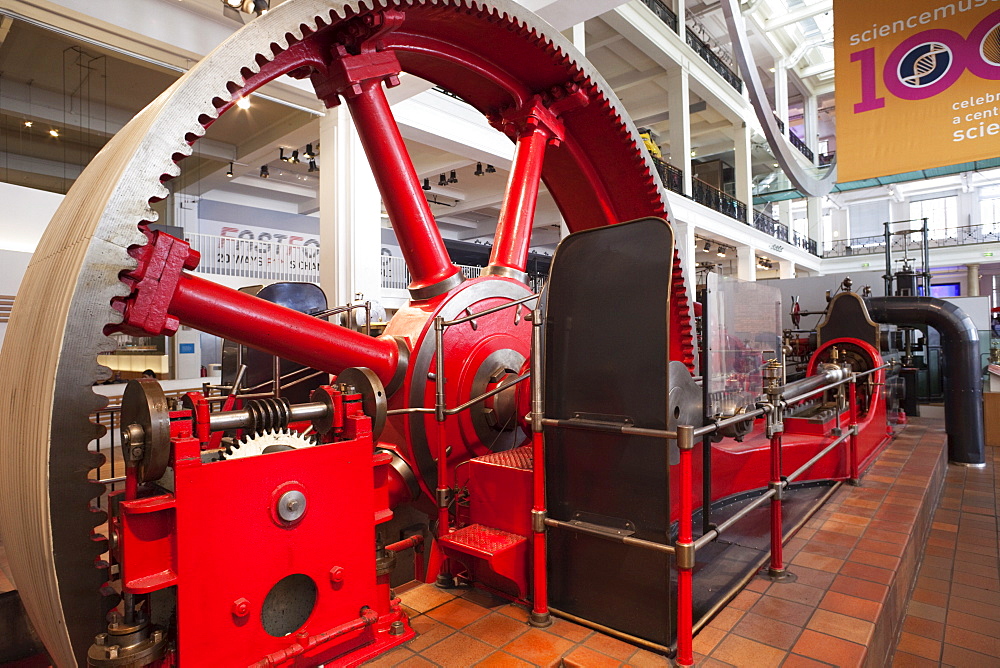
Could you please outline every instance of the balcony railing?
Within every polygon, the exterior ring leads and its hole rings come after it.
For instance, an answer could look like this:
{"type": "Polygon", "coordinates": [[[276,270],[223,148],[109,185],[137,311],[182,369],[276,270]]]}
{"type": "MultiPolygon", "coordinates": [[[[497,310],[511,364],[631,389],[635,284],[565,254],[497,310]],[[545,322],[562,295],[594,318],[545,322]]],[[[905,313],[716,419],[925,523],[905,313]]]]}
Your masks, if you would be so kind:
{"type": "Polygon", "coordinates": [[[678,22],[677,17],[673,10],[659,0],[641,0],[643,4],[647,6],[658,18],[676,33],[678,30],[678,22]]]}
{"type": "Polygon", "coordinates": [[[692,184],[692,199],[697,202],[737,220],[747,225],[747,207],[744,203],[722,191],[694,177],[692,184]]]}
{"type": "Polygon", "coordinates": [[[680,169],[658,158],[652,157],[664,187],[674,192],[683,194],[683,170],[680,169]]]}
{"type": "MultiPolygon", "coordinates": [[[[381,256],[381,284],[383,288],[399,290],[406,290],[411,280],[410,274],[403,258],[394,256],[381,256]]],[[[483,267],[466,265],[455,265],[461,268],[466,278],[476,278],[480,276],[483,267]]]]}
{"type": "Polygon", "coordinates": [[[756,229],[787,243],[807,251],[819,257],[817,241],[797,232],[792,231],[785,225],[777,221],[768,215],[760,211],[754,210],[752,226],[756,229]]]}
{"type": "Polygon", "coordinates": [[[814,162],[815,158],[814,152],[806,145],[804,141],[797,136],[794,132],[789,132],[788,136],[790,143],[802,153],[810,162],[814,162]]]}
{"type": "Polygon", "coordinates": [[[832,164],[836,156],[836,152],[823,153],[819,154],[819,166],[828,166],[832,164]]]}
{"type": "Polygon", "coordinates": [[[774,117],[776,122],[781,133],[784,134],[785,130],[785,123],[775,112],[774,117]]]}
{"type": "Polygon", "coordinates": [[[197,271],[202,273],[242,277],[254,280],[274,282],[280,281],[319,282],[319,245],[313,240],[307,245],[303,245],[192,233],[184,235],[192,248],[202,255],[197,271]]]}
{"type": "Polygon", "coordinates": [[[690,30],[686,30],[686,40],[689,46],[730,84],[733,88],[742,93],[743,87],[743,83],[739,76],[723,62],[721,58],[717,55],[707,43],[702,40],[690,30]]]}
{"type": "MultiPolygon", "coordinates": [[[[936,248],[1000,242],[1000,221],[983,225],[966,226],[941,230],[931,230],[928,241],[929,247],[936,248]]],[[[833,241],[823,253],[824,258],[877,254],[885,254],[885,235],[877,235],[833,241]]],[[[891,245],[891,251],[901,251],[905,248],[912,250],[920,248],[920,235],[893,235],[891,245]]]]}

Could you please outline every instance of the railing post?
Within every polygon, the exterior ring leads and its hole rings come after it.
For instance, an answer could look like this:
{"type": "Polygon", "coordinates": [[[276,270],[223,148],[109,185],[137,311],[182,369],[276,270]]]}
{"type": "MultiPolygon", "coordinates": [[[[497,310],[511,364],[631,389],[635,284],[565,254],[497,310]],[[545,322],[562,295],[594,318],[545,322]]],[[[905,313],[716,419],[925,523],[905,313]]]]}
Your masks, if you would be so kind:
{"type": "Polygon", "coordinates": [[[849,468],[850,484],[855,485],[859,485],[859,473],[858,450],[857,438],[858,426],[857,393],[856,389],[857,383],[857,374],[852,372],[848,390],[849,416],[849,427],[850,432],[849,443],[849,468]]]}
{"type": "Polygon", "coordinates": [[[783,510],[782,505],[785,483],[782,479],[781,434],[783,430],[783,404],[781,385],[784,369],[782,363],[775,359],[769,361],[763,370],[764,392],[767,396],[770,408],[766,416],[765,434],[770,440],[770,460],[771,464],[769,486],[773,493],[770,504],[771,558],[768,574],[772,579],[778,580],[787,578],[788,574],[783,561],[783,510]]]}
{"type": "Polygon", "coordinates": [[[547,603],[547,538],[545,521],[546,517],[544,441],[542,420],[544,416],[544,399],[542,389],[542,372],[541,356],[542,336],[541,332],[542,322],[541,309],[536,309],[531,312],[532,324],[532,343],[530,356],[532,411],[531,411],[532,445],[533,506],[531,511],[533,536],[532,553],[533,581],[533,605],[530,617],[531,626],[546,627],[552,624],[551,618],[547,603]]]}
{"type": "MultiPolygon", "coordinates": [[[[678,537],[675,546],[676,569],[678,574],[677,595],[677,648],[676,665],[681,666],[693,666],[693,571],[695,564],[695,548],[693,540],[692,516],[693,470],[694,426],[680,424],[677,428],[677,443],[679,450],[679,498],[678,537]]],[[[670,473],[669,450],[666,454],[667,477],[670,473]]],[[[668,494],[667,501],[668,517],[670,512],[668,494]]],[[[669,439],[666,443],[669,449],[669,439]]]]}

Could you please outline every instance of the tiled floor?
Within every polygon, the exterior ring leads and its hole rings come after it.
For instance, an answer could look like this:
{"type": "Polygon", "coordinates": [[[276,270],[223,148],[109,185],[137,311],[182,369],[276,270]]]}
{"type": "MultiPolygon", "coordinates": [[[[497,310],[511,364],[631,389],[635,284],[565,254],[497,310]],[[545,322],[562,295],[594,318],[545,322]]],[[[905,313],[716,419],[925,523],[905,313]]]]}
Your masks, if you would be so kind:
{"type": "Polygon", "coordinates": [[[1000,560],[998,556],[998,518],[1000,487],[997,471],[1000,466],[1000,448],[987,447],[987,467],[983,469],[949,467],[940,505],[935,513],[923,563],[909,604],[893,665],[901,667],[938,666],[1000,666],[1000,560]]]}
{"type": "Polygon", "coordinates": [[[664,657],[559,618],[547,629],[532,628],[527,622],[528,610],[475,589],[444,591],[432,585],[419,585],[397,592],[411,617],[411,624],[419,635],[411,642],[364,666],[371,667],[397,666],[415,668],[426,666],[481,667],[504,667],[557,666],[599,668],[627,665],[639,667],[672,665],[664,657]]]}

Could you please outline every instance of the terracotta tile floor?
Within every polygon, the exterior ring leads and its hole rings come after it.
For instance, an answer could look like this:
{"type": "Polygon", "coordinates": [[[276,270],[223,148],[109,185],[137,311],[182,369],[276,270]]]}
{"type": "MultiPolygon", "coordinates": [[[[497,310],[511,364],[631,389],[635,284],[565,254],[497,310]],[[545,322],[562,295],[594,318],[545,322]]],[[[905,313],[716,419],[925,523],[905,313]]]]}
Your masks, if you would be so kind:
{"type": "MultiPolygon", "coordinates": [[[[943,422],[936,420],[914,420],[876,461],[860,487],[843,486],[789,543],[784,554],[796,581],[777,584],[759,576],[699,632],[694,641],[698,666],[832,666],[890,665],[900,624],[903,632],[894,665],[1000,666],[1000,574],[997,562],[996,482],[992,471],[1000,452],[990,451],[991,463],[984,471],[948,467],[943,495],[935,512],[927,481],[943,476],[943,422]],[[909,600],[909,587],[919,566],[919,578],[909,600]],[[929,535],[924,547],[912,536],[929,535]],[[953,546],[956,535],[964,542],[960,551],[953,546]],[[959,559],[964,566],[952,569],[952,559],[959,559]]],[[[544,631],[526,625],[527,612],[474,589],[452,593],[423,584],[400,593],[419,637],[367,666],[671,666],[665,658],[561,619],[544,631]]]]}

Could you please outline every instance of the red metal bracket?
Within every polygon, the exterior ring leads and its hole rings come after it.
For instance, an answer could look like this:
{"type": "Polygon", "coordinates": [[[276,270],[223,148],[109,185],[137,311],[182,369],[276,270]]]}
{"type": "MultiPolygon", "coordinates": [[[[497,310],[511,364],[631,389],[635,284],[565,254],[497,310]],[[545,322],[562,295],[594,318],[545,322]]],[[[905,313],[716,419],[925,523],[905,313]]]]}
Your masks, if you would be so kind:
{"type": "Polygon", "coordinates": [[[387,87],[394,87],[400,84],[398,76],[402,70],[394,51],[385,48],[382,38],[402,25],[406,14],[396,10],[387,10],[374,14],[366,15],[361,22],[355,23],[346,29],[342,37],[345,43],[335,44],[326,72],[315,72],[312,79],[317,95],[328,108],[340,105],[340,96],[353,97],[363,94],[362,84],[367,81],[383,80],[387,87]]]}
{"type": "Polygon", "coordinates": [[[123,311],[123,322],[118,326],[118,330],[134,336],[150,336],[173,335],[179,327],[179,319],[167,313],[183,271],[195,269],[200,261],[200,254],[190,248],[190,244],[169,235],[156,231],[146,235],[150,237],[148,244],[128,251],[139,262],[136,269],[123,275],[121,280],[132,289],[128,297],[115,303],[116,307],[123,311]]]}
{"type": "Polygon", "coordinates": [[[577,84],[572,83],[562,86],[557,86],[542,94],[534,95],[525,105],[518,107],[510,107],[488,117],[489,123],[515,140],[525,134],[541,129],[547,132],[549,145],[559,146],[566,135],[565,127],[559,117],[565,113],[589,104],[589,97],[577,84]]]}

